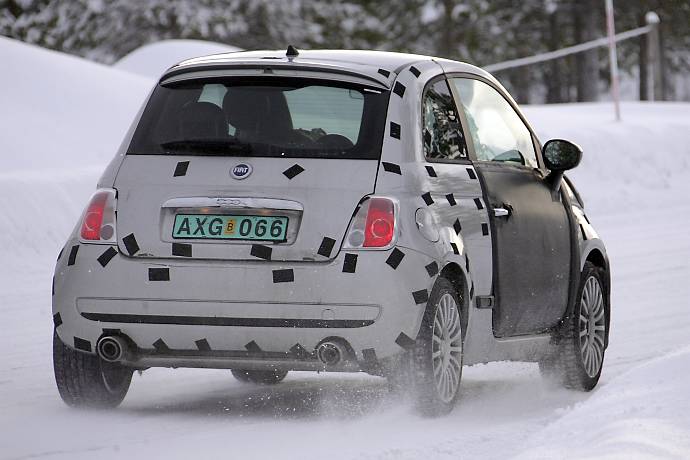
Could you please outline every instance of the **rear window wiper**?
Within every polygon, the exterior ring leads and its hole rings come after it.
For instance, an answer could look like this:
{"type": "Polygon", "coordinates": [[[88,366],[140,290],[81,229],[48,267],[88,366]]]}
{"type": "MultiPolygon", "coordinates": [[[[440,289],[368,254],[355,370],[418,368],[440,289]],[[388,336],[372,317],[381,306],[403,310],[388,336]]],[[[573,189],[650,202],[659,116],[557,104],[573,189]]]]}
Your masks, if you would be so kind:
{"type": "Polygon", "coordinates": [[[233,138],[226,139],[189,139],[170,141],[159,144],[169,154],[175,154],[179,155],[191,152],[213,155],[228,156],[246,154],[251,153],[252,149],[251,145],[233,138]]]}

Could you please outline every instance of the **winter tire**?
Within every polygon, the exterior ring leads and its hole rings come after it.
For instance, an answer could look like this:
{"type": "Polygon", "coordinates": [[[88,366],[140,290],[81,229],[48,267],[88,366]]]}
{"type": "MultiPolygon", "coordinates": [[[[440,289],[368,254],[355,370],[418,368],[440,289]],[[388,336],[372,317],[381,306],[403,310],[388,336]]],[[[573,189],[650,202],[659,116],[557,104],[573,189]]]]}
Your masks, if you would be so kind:
{"type": "Polygon", "coordinates": [[[554,378],[566,388],[584,391],[590,391],[596,386],[601,374],[607,342],[608,312],[608,306],[606,300],[603,270],[587,261],[582,272],[577,300],[572,315],[565,319],[561,332],[557,352],[539,364],[543,375],[554,378]]]}
{"type": "Polygon", "coordinates": [[[60,396],[67,405],[74,407],[112,408],[118,406],[124,399],[130,386],[133,370],[116,363],[109,363],[102,360],[96,355],[78,351],[66,346],[54,331],[53,344],[53,359],[55,379],[60,396]]]}
{"type": "Polygon", "coordinates": [[[250,383],[266,385],[273,385],[281,382],[287,375],[289,371],[274,371],[270,370],[266,371],[260,370],[233,370],[231,372],[234,377],[238,380],[245,383],[250,383]]]}
{"type": "Polygon", "coordinates": [[[413,346],[409,353],[408,379],[412,388],[415,407],[420,414],[433,417],[447,414],[452,410],[458,398],[462,373],[463,353],[463,334],[460,310],[462,304],[452,284],[446,278],[439,278],[436,283],[429,298],[420,330],[413,346]]]}

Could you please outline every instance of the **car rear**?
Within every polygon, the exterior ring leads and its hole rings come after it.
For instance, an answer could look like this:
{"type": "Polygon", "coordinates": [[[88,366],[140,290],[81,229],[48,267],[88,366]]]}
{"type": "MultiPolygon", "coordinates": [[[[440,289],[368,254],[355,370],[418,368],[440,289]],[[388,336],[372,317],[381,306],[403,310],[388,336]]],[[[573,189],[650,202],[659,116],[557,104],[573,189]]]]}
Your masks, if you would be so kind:
{"type": "MultiPolygon", "coordinates": [[[[176,73],[157,84],[128,143],[111,187],[97,190],[58,261],[54,285],[54,316],[58,335],[64,344],[85,352],[122,351],[113,359],[134,367],[169,366],[269,369],[360,370],[402,351],[400,337],[414,336],[420,320],[419,309],[408,309],[413,274],[396,271],[396,237],[401,230],[396,197],[375,195],[375,189],[390,93],[388,86],[374,79],[317,70],[255,70],[176,73]],[[329,363],[334,348],[344,359],[329,363]]],[[[429,263],[428,257],[410,251],[406,257],[419,259],[419,267],[429,263]]]]}

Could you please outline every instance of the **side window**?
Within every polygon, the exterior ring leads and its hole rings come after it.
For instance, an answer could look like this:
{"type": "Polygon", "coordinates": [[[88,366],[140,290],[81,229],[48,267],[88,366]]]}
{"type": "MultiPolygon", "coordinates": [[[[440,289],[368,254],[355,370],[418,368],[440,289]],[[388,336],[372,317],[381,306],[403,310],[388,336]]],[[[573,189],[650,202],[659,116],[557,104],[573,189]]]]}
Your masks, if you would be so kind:
{"type": "Polygon", "coordinates": [[[439,80],[428,87],[425,91],[422,104],[423,116],[423,141],[425,157],[431,159],[467,159],[467,150],[458,115],[448,86],[445,80],[439,80]]]}
{"type": "Polygon", "coordinates": [[[452,78],[451,82],[457,90],[462,108],[467,118],[469,134],[472,138],[478,160],[504,162],[511,162],[533,167],[538,167],[536,154],[531,133],[511,105],[503,98],[499,92],[487,84],[478,80],[463,78],[452,78]]]}

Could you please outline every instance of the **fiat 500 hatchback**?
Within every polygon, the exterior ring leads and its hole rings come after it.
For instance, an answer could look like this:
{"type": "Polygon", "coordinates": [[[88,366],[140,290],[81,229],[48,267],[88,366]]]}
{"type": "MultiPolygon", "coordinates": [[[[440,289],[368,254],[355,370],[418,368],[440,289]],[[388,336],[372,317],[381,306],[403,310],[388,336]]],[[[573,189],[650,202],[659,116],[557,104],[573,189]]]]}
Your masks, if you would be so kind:
{"type": "Polygon", "coordinates": [[[190,59],[171,68],[160,78],[109,166],[57,261],[53,285],[54,367],[59,393],[68,405],[117,406],[126,395],[133,371],[156,367],[226,368],[241,382],[277,384],[292,370],[364,372],[382,376],[410,391],[419,410],[431,415],[449,412],[458,397],[463,365],[503,360],[531,361],[569,388],[592,390],[600,377],[609,329],[609,271],[605,247],[585,215],[582,200],[563,172],[578,165],[583,152],[574,144],[560,139],[541,144],[510,95],[489,73],[468,64],[425,56],[365,51],[289,51],[243,52],[190,59]]]}

